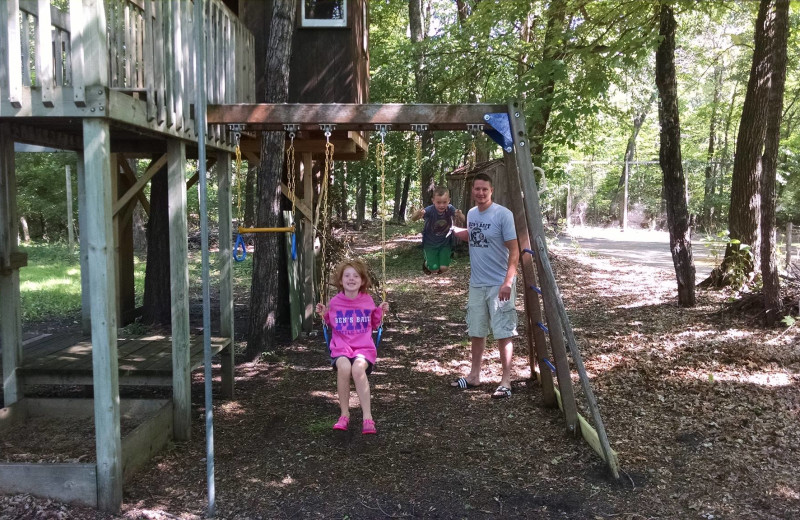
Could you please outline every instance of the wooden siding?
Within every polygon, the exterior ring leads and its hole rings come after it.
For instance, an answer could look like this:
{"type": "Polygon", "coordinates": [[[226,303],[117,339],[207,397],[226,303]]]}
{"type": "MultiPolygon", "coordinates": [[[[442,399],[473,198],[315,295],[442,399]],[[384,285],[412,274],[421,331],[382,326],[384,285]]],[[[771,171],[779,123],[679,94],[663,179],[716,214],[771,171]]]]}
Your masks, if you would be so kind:
{"type": "MultiPolygon", "coordinates": [[[[191,106],[194,99],[194,26],[192,2],[185,0],[166,1],[152,0],[104,0],[96,11],[90,11],[82,0],[70,0],[68,13],[50,5],[50,0],[7,0],[0,12],[0,117],[107,117],[160,131],[168,129],[174,134],[191,139],[195,137],[191,106]],[[101,52],[94,46],[83,46],[88,30],[105,32],[107,52],[101,52]],[[114,91],[138,100],[132,104],[114,102],[114,91]]],[[[239,103],[255,101],[255,52],[253,35],[220,0],[211,0],[206,4],[205,25],[207,66],[206,87],[209,103],[239,103]]],[[[216,128],[209,132],[211,141],[225,137],[225,128],[216,128]]]]}

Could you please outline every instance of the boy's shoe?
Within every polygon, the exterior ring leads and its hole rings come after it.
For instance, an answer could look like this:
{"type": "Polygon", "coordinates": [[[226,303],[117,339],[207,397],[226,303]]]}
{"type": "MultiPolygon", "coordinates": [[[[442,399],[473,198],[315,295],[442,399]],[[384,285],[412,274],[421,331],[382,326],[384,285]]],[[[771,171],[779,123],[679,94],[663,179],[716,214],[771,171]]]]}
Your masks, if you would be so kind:
{"type": "Polygon", "coordinates": [[[422,269],[425,274],[432,274],[431,270],[427,267],[427,264],[425,260],[423,260],[422,269]]]}
{"type": "Polygon", "coordinates": [[[362,429],[362,434],[366,435],[369,434],[376,434],[377,432],[374,421],[370,419],[364,419],[362,429]]]}
{"type": "Polygon", "coordinates": [[[334,424],[333,429],[336,430],[344,431],[348,430],[348,427],[350,418],[345,416],[340,416],[337,422],[334,424]]]}

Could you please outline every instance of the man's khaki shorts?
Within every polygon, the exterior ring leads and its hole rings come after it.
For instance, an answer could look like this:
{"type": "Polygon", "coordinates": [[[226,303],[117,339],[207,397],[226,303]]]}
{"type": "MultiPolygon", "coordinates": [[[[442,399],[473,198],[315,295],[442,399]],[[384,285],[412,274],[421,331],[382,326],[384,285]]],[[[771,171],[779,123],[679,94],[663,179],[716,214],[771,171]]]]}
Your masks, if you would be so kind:
{"type": "Polygon", "coordinates": [[[516,286],[512,285],[510,299],[502,302],[497,298],[501,286],[477,287],[470,286],[467,309],[466,320],[469,337],[487,337],[490,327],[495,340],[517,336],[517,312],[515,307],[516,293],[516,286]]]}

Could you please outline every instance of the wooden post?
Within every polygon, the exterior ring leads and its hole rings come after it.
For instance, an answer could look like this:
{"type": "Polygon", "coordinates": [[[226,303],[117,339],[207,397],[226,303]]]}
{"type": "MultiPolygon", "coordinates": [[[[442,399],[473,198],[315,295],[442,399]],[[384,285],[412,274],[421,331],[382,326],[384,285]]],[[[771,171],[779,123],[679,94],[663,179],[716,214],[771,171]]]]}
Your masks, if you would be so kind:
{"type": "Polygon", "coordinates": [[[53,107],[54,74],[53,63],[53,51],[51,31],[52,24],[51,19],[50,0],[38,0],[37,4],[38,10],[37,38],[38,42],[36,49],[37,57],[37,81],[41,89],[41,97],[43,106],[53,107]]]}
{"type": "Polygon", "coordinates": [[[115,512],[119,510],[122,500],[122,471],[119,396],[116,307],[116,273],[113,248],[111,166],[110,161],[110,127],[107,121],[99,119],[83,119],[84,162],[86,182],[86,204],[88,256],[91,296],[93,377],[97,464],[98,506],[101,510],[115,512]]]}
{"type": "MultiPolygon", "coordinates": [[[[134,268],[133,234],[132,213],[138,199],[131,199],[122,210],[114,213],[114,241],[115,259],[117,271],[117,324],[121,327],[133,322],[135,317],[135,291],[134,268]]],[[[111,160],[112,176],[112,187],[115,205],[120,197],[125,194],[132,185],[129,179],[121,175],[121,163],[128,160],[121,154],[114,153],[111,160]]]]}
{"type": "Polygon", "coordinates": [[[21,367],[22,359],[21,313],[20,294],[19,267],[12,264],[12,254],[17,251],[17,231],[16,186],[14,144],[9,124],[0,124],[0,346],[2,346],[2,367],[4,406],[9,406],[22,398],[21,384],[17,377],[17,368],[21,367]]]}
{"type": "MultiPolygon", "coordinates": [[[[304,309],[303,331],[307,333],[311,332],[313,328],[313,318],[315,302],[314,281],[315,256],[314,251],[314,229],[310,219],[305,214],[302,219],[303,231],[302,258],[303,264],[303,284],[304,290],[303,299],[305,310],[304,309]]],[[[302,160],[303,200],[309,208],[314,208],[313,201],[313,181],[312,172],[313,162],[311,153],[303,153],[302,160]]]]}
{"type": "Polygon", "coordinates": [[[0,31],[7,40],[5,63],[7,67],[7,72],[9,91],[2,94],[7,96],[8,100],[13,107],[17,108],[21,107],[22,86],[22,60],[20,60],[21,39],[20,35],[19,12],[19,0],[6,0],[4,3],[5,10],[2,17],[4,31],[0,31]]]}
{"type": "Polygon", "coordinates": [[[175,439],[181,441],[189,440],[191,436],[190,332],[189,328],[188,265],[188,235],[185,168],[186,160],[186,147],[184,142],[170,138],[167,144],[168,166],[168,193],[172,316],[172,348],[174,431],[175,439]]]}
{"type": "Polygon", "coordinates": [[[528,322],[528,352],[531,377],[535,377],[535,369],[538,363],[540,381],[544,403],[554,408],[557,404],[551,371],[544,360],[547,356],[547,346],[544,331],[536,324],[544,322],[538,296],[530,286],[536,286],[537,282],[533,258],[522,250],[531,248],[530,239],[517,166],[512,154],[504,153],[508,183],[508,193],[510,204],[514,217],[521,257],[526,315],[530,318],[528,322]]]}
{"type": "Polygon", "coordinates": [[[74,242],[73,219],[72,193],[71,174],[71,169],[70,165],[65,165],[66,189],[67,216],[68,238],[68,247],[71,255],[74,251],[74,242]]]}
{"type": "Polygon", "coordinates": [[[786,230],[786,268],[790,267],[791,263],[792,253],[793,229],[793,225],[792,222],[788,222],[786,230]]]}
{"type": "Polygon", "coordinates": [[[78,194],[79,245],[80,251],[81,289],[81,329],[83,334],[88,335],[91,333],[91,302],[90,279],[88,257],[89,252],[88,243],[88,237],[86,199],[86,188],[84,160],[84,153],[79,151],[77,166],[78,194]]]}
{"type": "Polygon", "coordinates": [[[70,0],[69,6],[70,20],[70,40],[73,99],[76,106],[85,106],[85,77],[84,70],[83,27],[82,23],[84,19],[83,12],[83,0],[70,0]]]}
{"type": "Polygon", "coordinates": [[[220,335],[224,338],[230,338],[229,348],[221,353],[222,377],[222,387],[223,395],[231,400],[234,396],[234,368],[235,352],[234,329],[235,323],[233,294],[232,229],[231,178],[231,160],[230,153],[224,152],[218,152],[216,166],[218,179],[219,235],[219,252],[218,256],[220,275],[219,287],[220,315],[220,335]]]}
{"type": "MultiPolygon", "coordinates": [[[[544,228],[541,217],[541,209],[534,174],[530,148],[522,106],[517,101],[510,101],[507,107],[514,144],[514,151],[524,199],[528,228],[533,238],[530,243],[535,243],[536,236],[544,238],[544,228]]],[[[577,410],[570,374],[570,369],[567,357],[561,320],[556,308],[557,302],[545,297],[543,301],[550,337],[563,410],[568,431],[574,434],[579,433],[579,426],[577,410]]],[[[545,276],[541,256],[547,254],[546,249],[537,253],[535,258],[540,281],[545,295],[548,291],[549,280],[545,276]]]]}

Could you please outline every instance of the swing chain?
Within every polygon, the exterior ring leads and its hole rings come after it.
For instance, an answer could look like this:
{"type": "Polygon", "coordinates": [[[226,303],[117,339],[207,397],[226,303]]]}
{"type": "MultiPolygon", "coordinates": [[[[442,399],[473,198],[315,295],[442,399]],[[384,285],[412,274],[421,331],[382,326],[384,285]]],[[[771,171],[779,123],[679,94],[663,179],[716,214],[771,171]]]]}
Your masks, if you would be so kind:
{"type": "Polygon", "coordinates": [[[382,275],[381,282],[382,300],[386,302],[386,264],[385,260],[386,230],[386,213],[385,190],[385,160],[386,152],[385,137],[391,125],[380,124],[376,124],[375,127],[381,137],[381,141],[376,148],[376,162],[380,173],[381,181],[381,245],[382,249],[381,260],[381,271],[382,275]]]}
{"type": "Polygon", "coordinates": [[[232,134],[233,142],[235,146],[235,156],[236,172],[235,172],[237,200],[237,225],[242,225],[242,205],[241,188],[243,181],[241,177],[241,169],[242,159],[240,142],[241,144],[241,135],[245,128],[245,125],[241,124],[234,124],[230,125],[227,125],[232,134]]]}
{"type": "Polygon", "coordinates": [[[318,210],[321,208],[322,226],[319,228],[321,236],[320,241],[321,263],[320,291],[321,301],[327,302],[328,284],[328,272],[326,254],[326,249],[327,235],[330,231],[328,217],[328,185],[330,177],[333,173],[334,169],[334,144],[330,142],[330,137],[335,125],[325,124],[321,124],[320,128],[324,133],[326,138],[324,172],[321,182],[320,193],[320,203],[318,210]]]}
{"type": "Polygon", "coordinates": [[[469,158],[468,159],[469,169],[471,170],[475,168],[477,158],[477,154],[476,141],[478,133],[483,130],[484,124],[467,124],[467,130],[471,133],[472,137],[470,144],[469,158]]]}
{"type": "Polygon", "coordinates": [[[291,210],[293,225],[295,225],[294,222],[296,210],[296,179],[295,170],[296,166],[294,142],[296,134],[299,129],[299,125],[293,124],[283,124],[285,130],[288,134],[290,141],[286,151],[287,163],[287,175],[289,196],[292,206],[291,210]]]}

